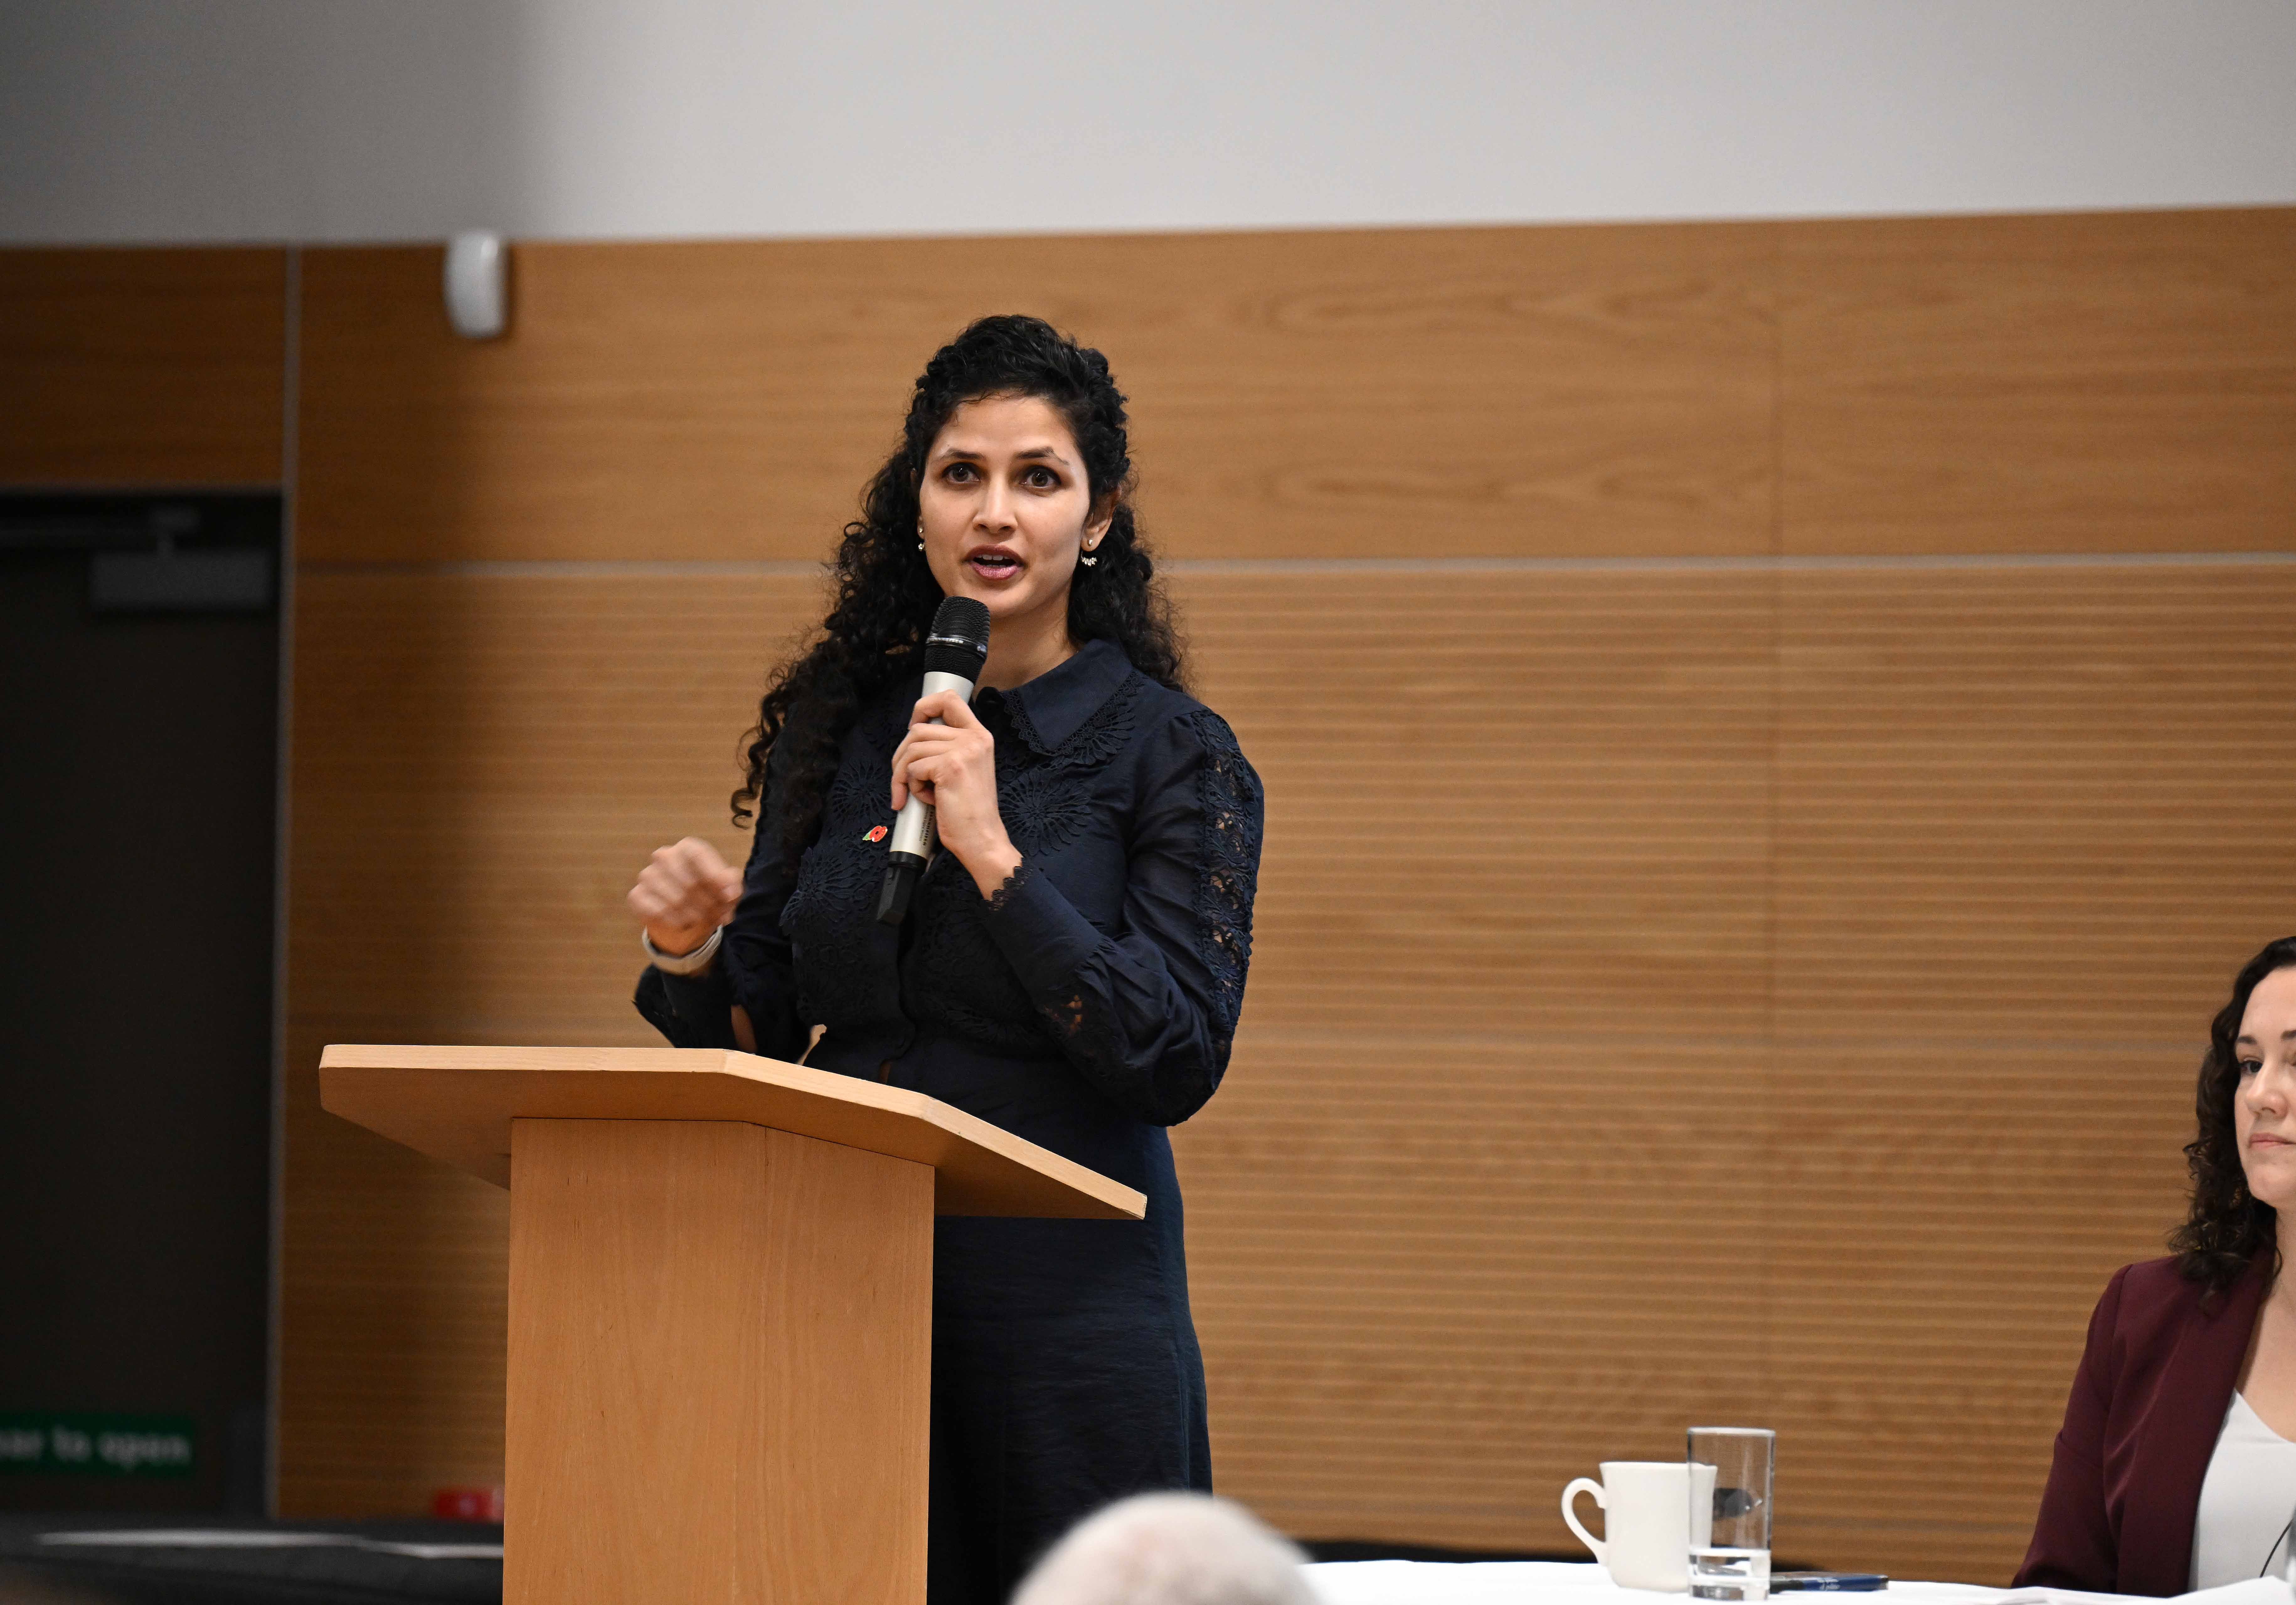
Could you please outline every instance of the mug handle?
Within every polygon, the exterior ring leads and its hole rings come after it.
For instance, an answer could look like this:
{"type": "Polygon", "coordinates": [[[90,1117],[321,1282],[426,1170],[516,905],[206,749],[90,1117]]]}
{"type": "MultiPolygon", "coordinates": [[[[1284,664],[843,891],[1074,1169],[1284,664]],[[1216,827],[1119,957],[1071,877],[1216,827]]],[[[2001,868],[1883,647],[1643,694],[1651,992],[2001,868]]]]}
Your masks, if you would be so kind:
{"type": "Polygon", "coordinates": [[[1592,1536],[1580,1523],[1573,1509],[1576,1497],[1582,1492],[1593,1495],[1598,1508],[1607,1511],[1603,1485],[1594,1479],[1581,1477],[1571,1480],[1562,1492],[1561,1508],[1565,1523],[1578,1539],[1594,1555],[1597,1562],[1607,1566],[1605,1543],[1592,1536]]]}

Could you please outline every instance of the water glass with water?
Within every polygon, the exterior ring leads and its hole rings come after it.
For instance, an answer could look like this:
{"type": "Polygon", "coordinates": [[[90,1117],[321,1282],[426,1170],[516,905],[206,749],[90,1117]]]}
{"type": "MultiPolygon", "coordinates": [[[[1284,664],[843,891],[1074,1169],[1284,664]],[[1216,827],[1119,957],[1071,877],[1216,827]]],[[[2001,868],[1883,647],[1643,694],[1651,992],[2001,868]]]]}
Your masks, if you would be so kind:
{"type": "MultiPolygon", "coordinates": [[[[1710,1502],[1710,1529],[1703,1545],[1698,1540],[1707,1511],[1691,1511],[1690,1594],[1696,1599],[1729,1601],[1734,1605],[1758,1605],[1767,1599],[1769,1583],[1772,1498],[1775,1462],[1775,1432],[1767,1429],[1693,1427],[1687,1436],[1689,1464],[1714,1468],[1710,1502]]],[[[1702,1491],[1703,1478],[1693,1478],[1692,1489],[1702,1491]]]]}

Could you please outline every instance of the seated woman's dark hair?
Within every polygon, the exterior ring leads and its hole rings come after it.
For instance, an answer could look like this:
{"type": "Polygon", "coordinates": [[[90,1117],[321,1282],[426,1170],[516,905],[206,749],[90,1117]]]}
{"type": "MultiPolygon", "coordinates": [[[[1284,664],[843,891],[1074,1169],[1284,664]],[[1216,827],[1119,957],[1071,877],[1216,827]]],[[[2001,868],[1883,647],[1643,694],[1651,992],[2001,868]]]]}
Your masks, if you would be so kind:
{"type": "Polygon", "coordinates": [[[1168,603],[1128,500],[1132,478],[1124,399],[1103,356],[1033,316],[1001,315],[979,319],[933,356],[916,383],[899,445],[863,492],[861,516],[846,526],[833,564],[836,598],[818,638],[774,674],[745,743],[745,780],[730,798],[735,823],[744,823],[766,791],[770,764],[778,787],[773,819],[785,861],[792,864],[814,836],[846,735],[870,702],[919,667],[922,641],[943,594],[919,545],[920,483],[931,445],[959,405],[992,397],[1023,396],[1041,399],[1061,412],[1080,451],[1095,510],[1113,504],[1112,520],[1090,568],[1078,567],[1070,590],[1067,628],[1073,642],[1112,640],[1141,673],[1175,690],[1185,687],[1182,656],[1168,603]]]}
{"type": "Polygon", "coordinates": [[[2230,1287],[2265,1248],[2276,1248],[2276,1210],[2250,1195],[2241,1159],[2234,1109],[2241,1077],[2240,1059],[2234,1045],[2252,991],[2268,974],[2296,966],[2296,936],[2267,943],[2237,974],[2229,1003],[2215,1016],[2199,1075],[2195,1101],[2197,1135],[2185,1149],[2193,1183],[2188,1218],[2168,1240],[2185,1277],[2219,1291],[2230,1287]]]}

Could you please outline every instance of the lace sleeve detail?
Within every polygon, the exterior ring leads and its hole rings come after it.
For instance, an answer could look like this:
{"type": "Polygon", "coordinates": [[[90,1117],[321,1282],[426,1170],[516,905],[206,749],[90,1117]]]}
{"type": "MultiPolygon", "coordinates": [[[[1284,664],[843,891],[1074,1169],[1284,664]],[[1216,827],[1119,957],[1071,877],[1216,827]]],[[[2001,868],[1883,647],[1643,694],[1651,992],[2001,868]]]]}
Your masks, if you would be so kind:
{"type": "Polygon", "coordinates": [[[1004,880],[987,900],[988,908],[992,913],[1003,911],[1030,878],[1031,869],[1029,862],[1024,858],[1004,880]]]}
{"type": "Polygon", "coordinates": [[[1196,898],[1199,957],[1210,976],[1214,1027],[1221,1039],[1232,1038],[1239,1017],[1250,952],[1252,915],[1263,823],[1263,799],[1259,783],[1226,722],[1208,708],[1196,708],[1188,716],[1205,755],[1199,774],[1202,842],[1196,898]]]}
{"type": "Polygon", "coordinates": [[[1128,791],[1108,804],[1126,823],[1103,872],[1122,874],[1119,911],[1103,892],[1093,900],[1099,918],[1087,918],[1064,882],[1063,860],[1030,860],[981,906],[981,919],[1064,1059],[1118,1108],[1134,1118],[1168,1126],[1189,1118],[1216,1092],[1226,1069],[1245,989],[1262,823],[1260,783],[1226,724],[1193,704],[1156,722],[1122,776],[1128,791]]]}

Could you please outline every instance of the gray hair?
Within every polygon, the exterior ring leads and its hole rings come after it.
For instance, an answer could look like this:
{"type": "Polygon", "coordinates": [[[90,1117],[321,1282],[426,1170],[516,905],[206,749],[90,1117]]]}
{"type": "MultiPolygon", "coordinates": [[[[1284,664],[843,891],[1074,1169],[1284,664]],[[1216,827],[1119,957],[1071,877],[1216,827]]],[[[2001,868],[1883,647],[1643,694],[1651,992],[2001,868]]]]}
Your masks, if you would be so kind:
{"type": "Polygon", "coordinates": [[[1200,1494],[1166,1493],[1138,1495],[1119,1502],[1080,1523],[1045,1556],[1013,1595],[1013,1605],[1317,1605],[1300,1568],[1307,1556],[1237,1503],[1200,1494]]]}

